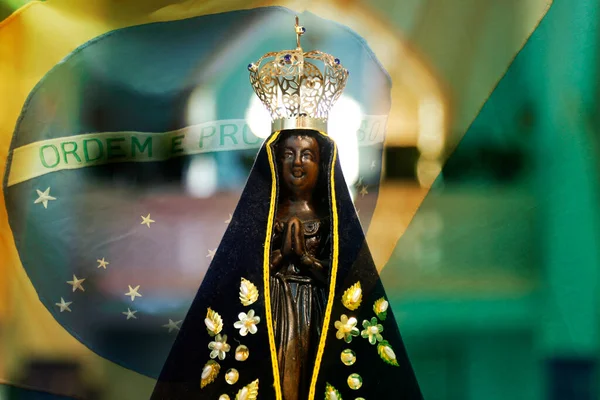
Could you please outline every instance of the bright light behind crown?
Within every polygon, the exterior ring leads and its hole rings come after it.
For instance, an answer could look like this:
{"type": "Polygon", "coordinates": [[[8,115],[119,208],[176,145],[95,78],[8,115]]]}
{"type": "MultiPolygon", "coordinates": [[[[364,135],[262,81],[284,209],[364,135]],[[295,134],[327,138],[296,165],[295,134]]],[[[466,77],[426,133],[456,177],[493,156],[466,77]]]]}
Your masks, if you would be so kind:
{"type": "Polygon", "coordinates": [[[346,182],[349,186],[355,183],[358,179],[359,167],[359,157],[357,137],[357,132],[360,127],[362,119],[362,111],[358,102],[349,96],[342,95],[338,102],[333,108],[330,113],[328,124],[329,135],[336,143],[338,147],[341,166],[346,182]]]}

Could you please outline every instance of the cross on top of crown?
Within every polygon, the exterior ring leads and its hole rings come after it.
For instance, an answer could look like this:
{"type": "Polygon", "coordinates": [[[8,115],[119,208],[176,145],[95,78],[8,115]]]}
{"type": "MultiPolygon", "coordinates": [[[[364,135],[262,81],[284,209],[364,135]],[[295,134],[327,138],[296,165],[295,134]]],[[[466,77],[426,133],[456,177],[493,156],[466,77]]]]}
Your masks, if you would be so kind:
{"type": "Polygon", "coordinates": [[[301,49],[301,45],[300,43],[301,37],[306,31],[306,29],[302,26],[299,25],[299,17],[297,16],[295,16],[295,30],[297,38],[297,49],[301,49]]]}

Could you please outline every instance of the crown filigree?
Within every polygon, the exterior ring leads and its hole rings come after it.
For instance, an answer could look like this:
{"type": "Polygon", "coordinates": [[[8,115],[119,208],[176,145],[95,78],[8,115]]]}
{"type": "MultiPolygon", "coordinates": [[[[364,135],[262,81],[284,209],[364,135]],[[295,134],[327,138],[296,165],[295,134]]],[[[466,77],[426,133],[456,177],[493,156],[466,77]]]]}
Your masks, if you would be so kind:
{"type": "Polygon", "coordinates": [[[285,50],[277,52],[270,52],[261,57],[257,62],[247,65],[250,72],[250,82],[256,94],[269,111],[272,121],[272,132],[289,129],[309,129],[327,132],[327,120],[329,112],[344,90],[349,73],[341,64],[339,59],[320,51],[315,51],[304,52],[300,44],[301,37],[306,31],[304,27],[300,25],[296,15],[295,29],[297,46],[295,50],[285,50]]]}

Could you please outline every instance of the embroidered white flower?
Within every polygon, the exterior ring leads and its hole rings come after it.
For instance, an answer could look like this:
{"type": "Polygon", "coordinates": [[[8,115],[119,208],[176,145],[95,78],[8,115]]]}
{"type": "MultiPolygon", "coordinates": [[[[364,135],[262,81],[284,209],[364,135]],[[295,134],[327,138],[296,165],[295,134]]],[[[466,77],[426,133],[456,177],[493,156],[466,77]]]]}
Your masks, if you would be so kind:
{"type": "Polygon", "coordinates": [[[254,310],[250,309],[247,314],[242,312],[238,315],[239,321],[234,323],[234,327],[239,330],[239,334],[242,336],[246,336],[249,332],[254,335],[257,331],[256,323],[257,325],[260,321],[260,317],[256,316],[254,310]]]}
{"type": "Polygon", "coordinates": [[[225,360],[226,354],[230,350],[230,346],[227,342],[227,335],[222,335],[218,334],[215,338],[215,341],[211,341],[208,346],[211,351],[210,356],[211,359],[219,358],[219,360],[225,360]]]}
{"type": "Polygon", "coordinates": [[[349,344],[352,340],[352,336],[359,336],[359,330],[356,326],[358,322],[356,318],[352,317],[348,318],[345,314],[342,314],[339,321],[336,321],[334,325],[337,330],[336,337],[339,339],[344,339],[349,344]]]}

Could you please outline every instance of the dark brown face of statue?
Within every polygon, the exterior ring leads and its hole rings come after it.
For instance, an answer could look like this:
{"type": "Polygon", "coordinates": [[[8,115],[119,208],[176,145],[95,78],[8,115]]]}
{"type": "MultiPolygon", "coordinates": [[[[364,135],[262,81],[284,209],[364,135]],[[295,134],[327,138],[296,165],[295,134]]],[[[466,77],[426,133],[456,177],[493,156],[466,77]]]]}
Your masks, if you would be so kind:
{"type": "Polygon", "coordinates": [[[320,155],[319,146],[316,139],[310,136],[304,135],[291,135],[280,144],[279,151],[280,177],[282,181],[282,186],[289,195],[298,199],[304,199],[309,200],[318,180],[319,172],[320,155]]]}

